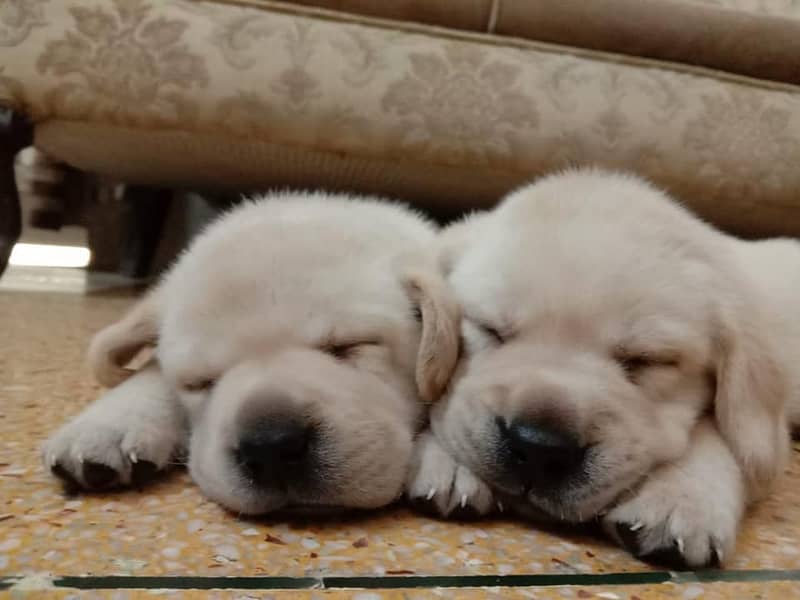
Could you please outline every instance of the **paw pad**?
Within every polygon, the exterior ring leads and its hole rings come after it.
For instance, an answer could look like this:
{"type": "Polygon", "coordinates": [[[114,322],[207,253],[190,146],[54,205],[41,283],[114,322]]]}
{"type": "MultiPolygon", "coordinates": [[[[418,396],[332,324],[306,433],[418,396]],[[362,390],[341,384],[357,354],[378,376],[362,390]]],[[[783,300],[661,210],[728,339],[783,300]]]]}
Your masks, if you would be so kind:
{"type": "Polygon", "coordinates": [[[82,487],[80,484],[72,475],[72,474],[59,463],[52,464],[51,470],[52,474],[60,480],[64,486],[65,493],[69,494],[73,494],[82,487]]]}
{"type": "Polygon", "coordinates": [[[119,477],[116,470],[108,466],[101,463],[90,461],[86,461],[83,465],[82,470],[83,478],[87,486],[93,489],[103,489],[111,487],[119,482],[119,477]]]}
{"type": "MultiPolygon", "coordinates": [[[[644,526],[640,523],[630,523],[620,522],[615,525],[616,534],[623,546],[637,558],[647,563],[677,571],[688,570],[692,568],[688,563],[684,551],[684,541],[678,537],[669,544],[643,554],[639,538],[639,532],[644,526]]],[[[708,561],[698,567],[702,568],[720,568],[722,561],[721,551],[713,545],[708,561]]]]}
{"type": "Polygon", "coordinates": [[[150,461],[144,460],[138,460],[132,464],[131,481],[132,485],[136,486],[140,486],[147,483],[156,477],[158,473],[158,468],[156,464],[150,461]]]}

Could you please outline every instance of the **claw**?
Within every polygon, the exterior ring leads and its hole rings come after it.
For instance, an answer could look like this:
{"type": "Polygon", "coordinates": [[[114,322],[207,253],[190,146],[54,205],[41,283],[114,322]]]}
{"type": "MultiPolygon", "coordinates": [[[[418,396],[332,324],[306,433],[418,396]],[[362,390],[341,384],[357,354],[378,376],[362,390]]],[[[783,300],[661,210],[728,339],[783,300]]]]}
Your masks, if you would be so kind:
{"type": "Polygon", "coordinates": [[[637,522],[631,525],[630,524],[629,530],[633,532],[635,532],[643,528],[645,523],[641,522],[637,522]]]}
{"type": "Polygon", "coordinates": [[[500,513],[503,513],[504,511],[504,507],[501,501],[499,499],[497,502],[497,507],[500,513]]]}
{"type": "Polygon", "coordinates": [[[135,451],[131,450],[128,455],[129,459],[130,459],[131,463],[136,464],[138,461],[138,457],[135,451]]]}
{"type": "Polygon", "coordinates": [[[426,496],[426,500],[430,501],[435,495],[436,491],[436,489],[432,487],[426,496]]]}
{"type": "Polygon", "coordinates": [[[84,457],[82,453],[78,453],[80,454],[77,454],[77,459],[79,463],[83,464],[85,461],[84,457]]]}
{"type": "Polygon", "coordinates": [[[718,547],[714,547],[713,549],[713,553],[714,553],[720,566],[723,564],[723,553],[722,549],[718,547]]]}
{"type": "Polygon", "coordinates": [[[467,494],[462,494],[460,503],[461,507],[462,508],[464,508],[466,506],[467,502],[467,494]]]}
{"type": "Polygon", "coordinates": [[[684,542],[682,538],[679,537],[675,539],[675,541],[676,545],[680,553],[683,554],[684,550],[684,542]]]}

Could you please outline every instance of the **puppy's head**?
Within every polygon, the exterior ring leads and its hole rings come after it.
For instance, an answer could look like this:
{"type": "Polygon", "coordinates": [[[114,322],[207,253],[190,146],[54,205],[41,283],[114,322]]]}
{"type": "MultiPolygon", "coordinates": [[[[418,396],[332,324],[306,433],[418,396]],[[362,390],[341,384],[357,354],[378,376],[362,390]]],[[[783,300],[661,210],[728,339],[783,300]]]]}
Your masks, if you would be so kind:
{"type": "Polygon", "coordinates": [[[749,287],[725,252],[725,239],[643,182],[618,175],[591,171],[553,176],[511,195],[496,211],[475,218],[442,235],[442,253],[450,284],[463,310],[464,357],[456,372],[450,393],[432,409],[431,425],[446,447],[511,501],[551,518],[579,521],[594,517],[644,478],[655,466],[679,458],[687,449],[690,431],[702,413],[714,413],[753,490],[764,487],[778,471],[787,440],[781,414],[785,380],[749,287]]]}
{"type": "Polygon", "coordinates": [[[189,471],[206,495],[233,510],[251,515],[281,509],[316,512],[341,508],[371,508],[389,503],[401,493],[413,436],[420,420],[421,396],[429,400],[438,394],[457,358],[458,315],[432,265],[433,229],[415,216],[389,205],[324,198],[291,197],[253,204],[235,211],[202,234],[153,294],[119,322],[97,335],[89,356],[102,382],[112,384],[125,374],[120,366],[145,344],[154,344],[165,377],[187,410],[191,426],[189,471]]]}

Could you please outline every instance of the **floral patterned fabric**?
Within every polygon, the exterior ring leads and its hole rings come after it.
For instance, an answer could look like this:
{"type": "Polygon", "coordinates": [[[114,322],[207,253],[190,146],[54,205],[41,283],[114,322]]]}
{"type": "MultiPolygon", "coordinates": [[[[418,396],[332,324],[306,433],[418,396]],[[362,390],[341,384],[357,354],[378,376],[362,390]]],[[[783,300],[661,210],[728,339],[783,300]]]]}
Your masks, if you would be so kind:
{"type": "MultiPolygon", "coordinates": [[[[572,164],[592,163],[638,170],[659,182],[723,225],[752,233],[800,231],[800,89],[644,60],[621,58],[524,41],[396,23],[391,25],[261,0],[256,5],[180,0],[0,0],[0,101],[21,108],[39,122],[65,121],[164,133],[171,131],[282,145],[291,148],[405,165],[406,173],[433,167],[498,177],[497,194],[539,172],[572,164]]],[[[203,164],[213,169],[215,157],[210,152],[203,164]]]]}
{"type": "Polygon", "coordinates": [[[788,17],[800,19],[800,0],[684,0],[690,2],[712,5],[723,8],[758,14],[764,14],[781,17],[788,17]]]}

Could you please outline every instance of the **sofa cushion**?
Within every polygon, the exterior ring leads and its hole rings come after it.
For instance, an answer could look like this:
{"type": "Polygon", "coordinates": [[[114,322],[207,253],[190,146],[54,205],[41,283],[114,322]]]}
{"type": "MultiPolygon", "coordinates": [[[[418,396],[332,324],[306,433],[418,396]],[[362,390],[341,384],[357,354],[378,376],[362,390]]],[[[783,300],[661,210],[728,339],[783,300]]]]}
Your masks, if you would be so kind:
{"type": "Polygon", "coordinates": [[[728,9],[726,5],[669,0],[501,0],[496,23],[496,33],[592,49],[696,65],[764,79],[800,84],[800,20],[792,13],[761,13],[728,9]]]}
{"type": "Polygon", "coordinates": [[[795,0],[685,0],[687,2],[731,10],[755,14],[776,16],[776,17],[800,19],[800,4],[795,0]]]}
{"type": "Polygon", "coordinates": [[[317,147],[274,142],[266,138],[246,138],[194,131],[169,130],[157,131],[97,123],[49,120],[36,128],[36,145],[52,155],[69,157],[70,163],[90,172],[101,173],[115,180],[159,186],[201,190],[233,190],[246,195],[261,190],[279,188],[310,189],[375,194],[404,199],[445,219],[455,217],[465,210],[491,206],[501,194],[525,181],[527,177],[517,172],[474,167],[467,164],[451,166],[414,160],[384,159],[380,157],[327,151],[317,147]]]}
{"type": "Polygon", "coordinates": [[[43,149],[76,167],[129,179],[213,183],[233,188],[270,186],[282,183],[332,186],[401,195],[410,200],[438,198],[461,209],[490,204],[515,185],[553,168],[589,163],[636,170],[655,179],[707,217],[732,230],[749,234],[800,233],[800,94],[794,86],[752,80],[683,66],[558,47],[529,41],[397,23],[350,20],[287,4],[253,7],[221,3],[142,0],[67,0],[35,4],[44,11],[3,50],[0,68],[0,99],[30,113],[38,123],[37,142],[43,149]]]}
{"type": "Polygon", "coordinates": [[[800,3],[787,0],[768,2],[755,0],[392,0],[285,0],[290,3],[323,7],[355,14],[411,21],[522,38],[703,66],[753,77],[800,84],[800,3]]]}
{"type": "MultiPolygon", "coordinates": [[[[291,4],[318,7],[351,14],[420,23],[478,32],[486,32],[496,0],[283,0],[291,4]]],[[[261,0],[254,0],[257,4],[261,0]]]]}

